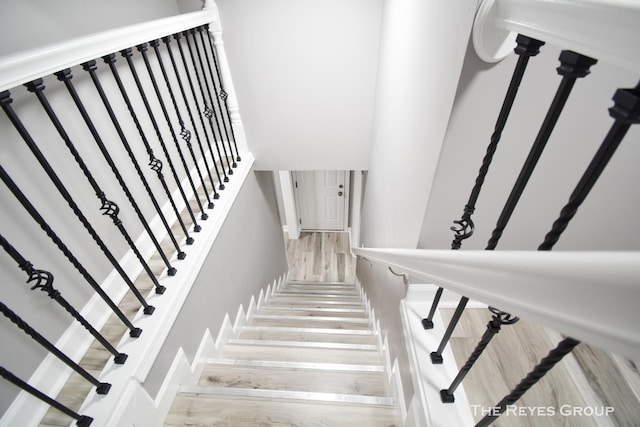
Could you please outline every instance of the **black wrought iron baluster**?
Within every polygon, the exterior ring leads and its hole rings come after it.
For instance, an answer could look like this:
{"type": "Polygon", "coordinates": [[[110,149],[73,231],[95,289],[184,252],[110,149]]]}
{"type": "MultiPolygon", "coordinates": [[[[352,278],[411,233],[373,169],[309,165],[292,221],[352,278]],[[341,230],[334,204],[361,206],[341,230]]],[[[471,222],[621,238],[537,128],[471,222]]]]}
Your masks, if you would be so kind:
{"type": "MultiPolygon", "coordinates": [[[[200,75],[191,44],[188,30],[183,32],[188,49],[201,96],[203,101],[203,107],[202,110],[198,102],[198,98],[190,77],[188,72],[189,81],[192,94],[195,100],[198,111],[201,111],[200,119],[207,141],[219,183],[219,189],[224,190],[224,186],[223,182],[229,182],[225,169],[212,121],[211,120],[212,115],[210,115],[211,109],[208,107],[204,89],[201,80],[200,75]],[[211,128],[212,136],[221,165],[223,175],[224,179],[221,179],[215,155],[214,156],[212,145],[202,116],[207,117],[209,124],[211,128]]],[[[174,35],[180,48],[181,55],[186,69],[186,61],[179,39],[179,35],[174,35]]],[[[203,69],[201,58],[198,57],[201,68],[203,69]]]]}
{"type": "MultiPolygon", "coordinates": [[[[200,87],[206,89],[202,91],[202,95],[205,106],[205,111],[202,113],[208,118],[215,140],[216,128],[218,132],[220,144],[218,143],[218,139],[216,139],[216,147],[220,156],[220,160],[222,168],[225,169],[223,158],[220,154],[219,145],[222,145],[222,150],[226,164],[225,183],[228,178],[226,175],[232,175],[233,173],[231,164],[224,142],[223,134],[215,110],[215,106],[213,102],[213,98],[207,77],[208,73],[203,61],[203,55],[200,48],[195,34],[197,30],[191,29],[184,33],[185,35],[190,34],[193,39],[193,48],[197,55],[202,75],[202,81],[200,87]],[[213,122],[211,118],[215,118],[215,128],[213,122]]],[[[189,39],[187,35],[186,39],[189,39]]]]}
{"type": "MultiPolygon", "coordinates": [[[[561,52],[559,60],[561,64],[557,69],[558,74],[563,77],[535,140],[502,211],[485,250],[494,250],[531,176],[556,124],[577,79],[588,75],[590,67],[595,64],[596,60],[572,51],[565,50],[561,52]]],[[[442,353],[469,299],[463,296],[460,301],[457,308],[437,351],[431,354],[431,358],[434,363],[442,363],[442,353]]]]}
{"type": "Polygon", "coordinates": [[[61,306],[79,322],[86,329],[90,332],[92,336],[104,346],[114,357],[115,364],[123,364],[127,358],[127,354],[120,353],[61,295],[60,291],[56,290],[53,285],[54,279],[53,274],[45,270],[35,269],[32,263],[27,260],[0,234],[0,244],[18,265],[28,276],[27,283],[29,284],[34,283],[30,290],[38,289],[44,292],[61,306]]]}
{"type": "MultiPolygon", "coordinates": [[[[138,204],[129,189],[113,159],[97,132],[94,136],[97,145],[115,177],[133,208],[139,220],[147,233],[168,270],[169,275],[175,275],[176,270],[171,264],[168,258],[151,229],[138,204]]],[[[97,70],[96,61],[90,61],[81,65],[83,69],[88,72],[111,119],[122,142],[128,147],[128,143],[119,125],[109,101],[95,72],[97,70]]],[[[136,169],[150,198],[155,202],[155,198],[148,185],[146,179],[138,166],[136,169]]],[[[137,160],[135,163],[137,167],[137,160]]]]}
{"type": "MultiPolygon", "coordinates": [[[[183,162],[187,175],[188,180],[195,192],[195,189],[192,180],[185,163],[183,155],[176,136],[170,123],[170,119],[164,105],[164,101],[158,87],[154,73],[146,53],[148,46],[144,43],[136,47],[141,54],[149,77],[163,114],[169,128],[172,137],[180,158],[183,162]]],[[[168,162],[171,170],[194,226],[194,231],[198,232],[202,229],[198,224],[196,218],[184,191],[177,173],[167,150],[163,139],[159,130],[156,125],[156,132],[168,162]]],[[[199,198],[195,197],[197,203],[202,212],[203,210],[199,198]]],[[[133,61],[128,57],[129,64],[133,65],[133,61]]]]}
{"type": "MultiPolygon", "coordinates": [[[[19,131],[30,149],[67,203],[121,277],[144,308],[144,313],[150,315],[156,309],[146,302],[131,280],[81,211],[35,143],[24,127],[19,131]]],[[[41,78],[24,85],[35,94],[63,140],[86,177],[102,204],[100,208],[105,216],[109,216],[113,222],[123,234],[128,243],[136,248],[118,217],[119,209],[115,203],[108,200],[82,160],[44,94],[44,85],[41,78]]]]}
{"type": "Polygon", "coordinates": [[[476,424],[476,427],[484,427],[489,425],[510,405],[514,403],[527,391],[536,383],[566,355],[570,353],[580,342],[571,338],[566,338],[558,344],[556,348],[551,351],[513,390],[510,394],[504,397],[493,409],[490,414],[487,415],[476,424]]]}
{"type": "MultiPolygon", "coordinates": [[[[539,246],[538,250],[551,250],[595,184],[632,124],[640,124],[640,82],[632,89],[618,89],[614,95],[614,106],[609,109],[610,115],[615,121],[595,155],[571,195],[569,201],[563,208],[559,217],[554,223],[550,232],[546,235],[543,243],[539,246]]],[[[477,423],[475,427],[484,427],[489,425],[499,417],[509,405],[513,404],[544,376],[552,368],[576,347],[581,342],[569,337],[560,342],[515,388],[496,405],[494,410],[477,423]]]]}
{"type": "MultiPolygon", "coordinates": [[[[231,139],[235,148],[236,152],[236,161],[241,161],[241,157],[239,154],[235,135],[227,101],[228,97],[228,93],[224,90],[224,86],[219,64],[217,57],[217,52],[214,45],[213,36],[209,30],[209,24],[205,24],[204,27],[208,35],[209,40],[211,48],[212,56],[216,71],[220,88],[219,94],[219,98],[223,100],[225,106],[226,118],[228,122],[231,133],[231,139]]],[[[223,123],[225,116],[223,112],[223,123]]],[[[234,162],[234,167],[236,166],[234,162]]],[[[226,130],[226,123],[225,128],[226,130]]]]}
{"type": "MultiPolygon", "coordinates": [[[[178,259],[185,259],[186,253],[182,251],[171,228],[150,187],[147,180],[144,175],[136,157],[122,129],[110,103],[95,72],[97,63],[93,60],[83,64],[83,68],[89,72],[122,143],[156,211],[169,237],[177,252],[178,259]]],[[[104,62],[109,66],[121,94],[138,132],[142,140],[149,157],[149,166],[155,172],[174,211],[179,218],[179,214],[162,173],[162,162],[156,158],[149,144],[129,98],[125,87],[120,78],[119,73],[115,64],[116,60],[115,54],[111,54],[103,57],[104,62]]],[[[169,269],[168,275],[175,275],[176,269],[169,269]]],[[[194,242],[187,239],[187,245],[194,242]]]]}
{"type": "MultiPolygon", "coordinates": [[[[72,154],[96,193],[102,204],[103,215],[109,216],[119,231],[125,239],[154,285],[155,291],[158,295],[164,293],[165,287],[160,285],[153,272],[130,236],[121,220],[118,218],[119,209],[118,205],[108,199],[91,174],[89,170],[58,120],[56,119],[54,124],[58,130],[72,154]]],[[[88,128],[94,139],[98,145],[106,150],[89,114],[85,108],[71,80],[73,76],[70,69],[66,69],[61,71],[54,73],[58,79],[64,83],[88,128]]],[[[146,310],[148,306],[137,290],[134,292],[145,308],[146,310]]],[[[53,110],[49,109],[48,113],[54,120],[55,116],[53,110]]],[[[108,152],[105,157],[109,157],[108,152]]],[[[41,96],[44,98],[44,92],[41,96]]]]}
{"type": "Polygon", "coordinates": [[[500,330],[503,325],[510,325],[515,323],[520,319],[517,317],[513,317],[509,314],[500,311],[489,306],[489,310],[493,313],[492,319],[487,323],[487,328],[480,341],[449,387],[440,391],[441,399],[443,403],[452,403],[455,401],[454,392],[461,383],[492,339],[500,330]]]}
{"type": "Polygon", "coordinates": [[[97,379],[83,368],[71,359],[45,338],[14,312],[5,305],[4,303],[0,302],[0,312],[39,344],[53,354],[64,363],[85,379],[96,387],[96,392],[99,394],[107,394],[111,388],[111,384],[102,382],[97,379]]]}
{"type": "MultiPolygon", "coordinates": [[[[177,186],[181,196],[185,203],[190,216],[194,222],[194,231],[200,231],[200,228],[196,221],[181,184],[172,162],[170,155],[165,144],[157,123],[155,119],[155,115],[151,108],[132,59],[133,52],[131,48],[121,51],[122,56],[126,59],[140,95],[159,142],[177,186]]],[[[187,244],[193,244],[193,239],[189,234],[175,203],[163,176],[161,180],[164,189],[170,202],[182,230],[186,237],[187,244]]],[[[158,172],[162,169],[162,163],[158,158],[151,165],[152,169],[158,172]]],[[[145,135],[143,139],[149,153],[150,145],[145,135]]],[[[116,69],[115,64],[111,64],[112,71],[116,69]]],[[[141,136],[144,136],[141,126],[139,129],[141,136]]],[[[110,60],[108,57],[104,57],[105,61],[110,60]]]]}
{"type": "MultiPolygon", "coordinates": [[[[162,38],[163,43],[165,43],[171,62],[174,73],[179,87],[183,102],[186,108],[196,139],[207,173],[210,182],[214,193],[214,199],[218,199],[220,197],[216,189],[207,158],[193,115],[189,101],[182,82],[181,74],[179,70],[177,61],[175,59],[173,51],[171,47],[171,37],[167,36],[162,38]]],[[[183,55],[179,40],[181,35],[179,34],[173,36],[176,40],[181,55],[183,55]]],[[[189,79],[189,84],[191,84],[189,73],[185,62],[185,74],[189,79]]],[[[197,164],[195,155],[192,150],[192,155],[196,164],[197,164]]],[[[203,188],[208,192],[205,185],[203,183],[203,188]]],[[[210,203],[210,208],[213,208],[213,203],[210,203]]],[[[203,127],[204,130],[204,123],[202,123],[203,127]]]]}
{"type": "Polygon", "coordinates": [[[631,125],[640,123],[640,82],[632,89],[618,89],[613,97],[614,106],[609,109],[609,113],[615,121],[591,162],[572,193],[567,204],[562,209],[559,217],[553,224],[552,228],[547,234],[543,243],[539,246],[538,250],[551,250],[570,221],[586,198],[615,152],[631,125]]]}
{"type": "Polygon", "coordinates": [[[224,153],[227,160],[228,169],[227,174],[232,176],[233,172],[232,167],[234,167],[235,163],[228,136],[226,135],[227,131],[224,125],[224,121],[222,119],[222,110],[220,107],[219,100],[215,86],[215,80],[213,74],[213,70],[207,49],[207,44],[205,41],[202,33],[203,27],[198,27],[191,30],[194,31],[194,45],[200,55],[199,43],[196,40],[196,33],[199,35],[200,43],[202,47],[202,55],[205,59],[208,68],[203,68],[203,77],[211,105],[212,114],[215,118],[216,123],[220,137],[224,153]],[[220,121],[222,121],[222,125],[219,123],[217,111],[220,111],[220,121]],[[209,77],[211,79],[213,90],[209,84],[209,77]],[[216,103],[218,106],[218,110],[216,110],[216,103]],[[213,102],[215,98],[217,102],[213,102]],[[228,147],[230,151],[226,151],[228,147]],[[225,143],[225,136],[226,138],[226,146],[225,143]],[[223,129],[225,134],[223,136],[223,129]]]}
{"type": "MultiPolygon", "coordinates": [[[[159,40],[152,40],[149,44],[154,50],[164,80],[168,91],[181,128],[180,136],[186,143],[196,167],[197,172],[203,185],[205,185],[204,181],[195,157],[191,143],[191,132],[185,128],[166,70],[158,48],[159,44],[159,40]]],[[[189,182],[194,193],[194,197],[201,211],[201,219],[205,221],[208,217],[204,210],[194,183],[188,166],[172,126],[171,125],[171,120],[164,105],[164,101],[158,89],[156,93],[168,126],[189,182]]],[[[208,192],[205,191],[206,197],[211,208],[213,204],[209,198],[208,192]]],[[[149,66],[148,69],[155,87],[155,79],[151,73],[149,66]]],[[[148,58],[144,49],[141,52],[144,58],[148,58]]]]}
{"type": "MultiPolygon", "coordinates": [[[[136,337],[140,336],[142,330],[133,326],[133,325],[100,286],[57,235],[11,178],[0,164],[0,178],[3,182],[29,214],[39,225],[46,234],[61,251],[92,288],[107,304],[116,315],[125,325],[130,331],[129,336],[136,337]]],[[[1,99],[3,94],[0,94],[1,99]]]]}
{"type": "Polygon", "coordinates": [[[92,417],[81,415],[52,398],[43,393],[23,380],[19,378],[2,366],[0,366],[0,375],[6,380],[58,410],[70,417],[76,420],[76,425],[79,427],[89,427],[93,421],[92,417]]]}
{"type": "MultiPolygon", "coordinates": [[[[513,50],[519,57],[516,65],[499,114],[484,157],[472,190],[460,220],[456,220],[451,228],[455,235],[451,245],[452,250],[461,249],[462,241],[472,236],[474,229],[474,224],[472,218],[479,195],[493,158],[499,143],[518,91],[521,82],[530,58],[537,55],[544,42],[519,34],[516,39],[517,46],[513,50]]],[[[422,324],[425,330],[433,328],[433,319],[444,288],[438,287],[427,318],[422,319],[422,324]]]]}
{"type": "MultiPolygon", "coordinates": [[[[199,177],[208,203],[208,208],[211,209],[215,206],[209,195],[204,176],[202,172],[195,152],[191,141],[192,135],[195,134],[197,141],[200,146],[202,152],[203,152],[196,126],[192,118],[188,100],[183,87],[179,71],[173,53],[171,46],[171,36],[166,36],[161,39],[168,52],[174,76],[175,76],[182,97],[182,101],[186,108],[191,119],[191,124],[193,128],[193,133],[186,128],[171,85],[164,67],[163,63],[157,43],[151,45],[153,46],[164,77],[181,130],[181,136],[185,141],[199,177]]],[[[213,191],[217,194],[209,171],[208,170],[210,180],[213,187],[213,191]]],[[[206,157],[203,153],[203,160],[207,165],[206,157]]]]}

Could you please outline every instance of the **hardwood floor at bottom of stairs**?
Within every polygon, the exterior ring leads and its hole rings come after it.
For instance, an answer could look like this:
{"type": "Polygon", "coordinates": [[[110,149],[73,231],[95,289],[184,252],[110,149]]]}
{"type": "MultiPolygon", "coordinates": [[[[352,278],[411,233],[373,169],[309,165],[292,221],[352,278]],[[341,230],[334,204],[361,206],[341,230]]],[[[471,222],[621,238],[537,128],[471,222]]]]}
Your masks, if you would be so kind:
{"type": "Polygon", "coordinates": [[[391,407],[371,406],[266,399],[256,398],[233,398],[194,393],[190,394],[183,393],[177,396],[164,426],[183,426],[187,425],[214,426],[285,426],[308,427],[350,427],[355,426],[388,427],[400,426],[396,408],[391,407]]]}

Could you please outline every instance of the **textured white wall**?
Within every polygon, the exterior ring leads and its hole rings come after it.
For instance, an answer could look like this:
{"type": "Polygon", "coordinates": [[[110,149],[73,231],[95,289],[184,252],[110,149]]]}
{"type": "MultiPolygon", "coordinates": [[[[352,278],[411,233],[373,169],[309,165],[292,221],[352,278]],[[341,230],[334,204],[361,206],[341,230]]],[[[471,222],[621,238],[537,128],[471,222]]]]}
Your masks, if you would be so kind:
{"type": "Polygon", "coordinates": [[[257,169],[284,170],[341,170],[366,169],[368,165],[374,100],[382,0],[218,0],[217,4],[221,15],[225,44],[250,151],[255,155],[257,169]]]}
{"type": "MultiPolygon", "coordinates": [[[[535,249],[543,240],[613,122],[606,110],[613,105],[611,99],[617,87],[635,87],[639,74],[622,70],[600,61],[591,70],[591,75],[578,80],[534,173],[498,245],[498,249],[535,249]]],[[[470,46],[467,54],[421,234],[419,248],[449,248],[453,235],[449,229],[454,219],[459,219],[475,180],[517,59],[514,54],[496,65],[483,64],[470,46]]],[[[481,249],[485,247],[515,180],[534,140],[561,79],[556,70],[560,48],[545,44],[538,56],[531,59],[511,114],[478,201],[474,219],[476,230],[473,236],[463,242],[463,249],[481,249]]],[[[640,227],[634,213],[640,209],[640,194],[635,183],[639,180],[637,160],[640,156],[640,129],[636,124],[629,132],[590,195],[556,245],[558,250],[638,250],[640,227]]]]}
{"type": "Polygon", "coordinates": [[[451,2],[426,2],[419,0],[389,0],[385,4],[380,56],[370,165],[364,197],[361,240],[364,246],[416,248],[431,186],[459,77],[475,10],[475,1],[451,2]]]}

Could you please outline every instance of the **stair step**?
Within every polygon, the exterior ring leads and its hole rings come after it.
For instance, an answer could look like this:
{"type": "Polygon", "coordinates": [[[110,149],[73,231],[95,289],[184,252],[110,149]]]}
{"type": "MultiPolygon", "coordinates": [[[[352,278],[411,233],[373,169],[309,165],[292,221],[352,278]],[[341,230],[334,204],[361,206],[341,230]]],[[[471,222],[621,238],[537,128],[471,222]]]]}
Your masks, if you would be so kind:
{"type": "Polygon", "coordinates": [[[178,393],[164,426],[205,425],[221,425],[228,426],[251,425],[261,425],[333,427],[351,427],[355,425],[365,425],[371,427],[380,427],[399,426],[401,422],[398,412],[393,406],[387,405],[357,404],[339,404],[335,401],[309,401],[303,398],[297,399],[278,399],[262,396],[249,397],[245,396],[227,396],[195,393],[178,393]]]}
{"type": "Polygon", "coordinates": [[[321,284],[317,285],[309,284],[287,284],[282,287],[282,289],[316,290],[338,290],[351,291],[359,293],[359,289],[354,285],[335,285],[321,284]]]}
{"type": "Polygon", "coordinates": [[[385,383],[386,376],[384,372],[355,372],[285,368],[277,367],[225,365],[221,364],[206,364],[202,372],[198,384],[200,386],[268,390],[345,394],[384,397],[388,395],[385,383]]]}
{"type": "Polygon", "coordinates": [[[276,314],[302,316],[319,317],[329,317],[333,316],[340,317],[358,317],[365,318],[368,316],[365,310],[352,308],[352,309],[331,308],[323,307],[319,308],[313,307],[299,307],[272,305],[267,304],[261,307],[259,311],[260,314],[276,314]]]}
{"type": "Polygon", "coordinates": [[[268,302],[273,304],[295,306],[300,306],[329,307],[335,306],[336,307],[363,308],[363,304],[360,300],[341,301],[325,299],[326,300],[305,297],[303,298],[299,297],[295,298],[290,296],[284,297],[276,295],[268,298],[268,302]]]}
{"type": "Polygon", "coordinates": [[[293,285],[308,286],[344,286],[355,287],[355,283],[345,282],[333,282],[329,281],[325,282],[319,281],[312,281],[294,280],[290,280],[285,286],[293,285]]]}
{"type": "Polygon", "coordinates": [[[343,295],[349,297],[355,297],[359,298],[360,294],[354,289],[345,289],[325,288],[327,289],[319,288],[311,288],[307,289],[303,288],[292,288],[286,287],[277,291],[278,295],[302,294],[307,295],[318,295],[322,296],[327,295],[343,295]]]}
{"type": "Polygon", "coordinates": [[[250,344],[227,344],[223,347],[221,358],[249,360],[255,359],[259,360],[316,363],[342,363],[348,360],[350,364],[363,365],[378,365],[382,362],[378,351],[351,349],[339,349],[310,347],[270,346],[250,344]]]}
{"type": "Polygon", "coordinates": [[[336,349],[362,350],[377,351],[377,345],[371,344],[358,344],[346,343],[324,342],[318,342],[306,341],[302,342],[282,340],[262,340],[240,339],[229,339],[226,344],[265,346],[273,346],[296,347],[336,349]]]}
{"type": "Polygon", "coordinates": [[[320,293],[292,292],[284,292],[278,291],[272,296],[278,298],[297,299],[295,298],[304,299],[309,299],[309,298],[320,301],[333,300],[357,303],[361,303],[361,299],[360,295],[356,294],[342,294],[338,293],[336,294],[324,292],[320,293]]]}
{"type": "Polygon", "coordinates": [[[254,360],[227,359],[219,358],[208,358],[201,361],[205,364],[211,364],[237,366],[254,367],[281,368],[303,370],[323,370],[338,371],[361,372],[385,372],[384,366],[380,365],[359,365],[349,364],[327,363],[286,362],[280,361],[254,360]]]}
{"type": "Polygon", "coordinates": [[[301,325],[317,325],[324,328],[347,329],[366,329],[370,328],[369,320],[365,318],[330,317],[295,316],[272,315],[264,314],[255,314],[252,319],[251,324],[257,326],[290,326],[295,327],[301,325]]]}
{"type": "Polygon", "coordinates": [[[331,342],[336,342],[358,344],[377,344],[376,336],[369,330],[328,329],[322,328],[298,328],[258,326],[245,326],[240,331],[239,338],[244,339],[258,339],[269,340],[292,341],[331,342]]]}

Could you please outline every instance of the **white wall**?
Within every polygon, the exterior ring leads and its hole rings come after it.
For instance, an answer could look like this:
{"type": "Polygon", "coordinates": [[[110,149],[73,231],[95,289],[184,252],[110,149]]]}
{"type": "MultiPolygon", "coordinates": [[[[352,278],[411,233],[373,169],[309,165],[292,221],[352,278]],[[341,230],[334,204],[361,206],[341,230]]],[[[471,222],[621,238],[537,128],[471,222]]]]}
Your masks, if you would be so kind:
{"type": "Polygon", "coordinates": [[[92,33],[178,14],[178,8],[175,0],[138,0],[134,1],[120,0],[61,0],[57,1],[39,0],[2,0],[0,7],[0,55],[4,55],[92,33]]]}
{"type": "Polygon", "coordinates": [[[260,290],[287,271],[284,243],[276,202],[272,174],[268,172],[256,172],[248,177],[214,245],[211,250],[187,300],[144,384],[150,395],[155,396],[178,350],[181,346],[189,359],[193,358],[206,327],[216,337],[225,315],[233,319],[240,305],[247,307],[253,294],[257,299],[260,290]]]}
{"type": "Polygon", "coordinates": [[[256,169],[285,170],[360,170],[368,168],[382,0],[217,0],[224,33],[224,40],[250,150],[256,157],[256,169]]]}
{"type": "Polygon", "coordinates": [[[376,100],[370,165],[364,197],[361,240],[364,246],[416,248],[429,194],[460,72],[475,10],[475,1],[451,2],[427,2],[419,0],[390,0],[385,3],[382,29],[376,100]]]}
{"type": "MultiPolygon", "coordinates": [[[[613,122],[608,113],[614,91],[619,87],[635,87],[639,75],[599,62],[592,69],[592,74],[578,81],[514,214],[501,239],[497,249],[535,249],[543,240],[613,122]]],[[[419,248],[449,248],[454,234],[449,230],[453,220],[460,218],[480,166],[517,58],[514,54],[495,66],[481,62],[470,47],[467,54],[420,238],[419,248]]],[[[545,44],[538,56],[531,59],[512,112],[482,190],[473,219],[476,225],[475,235],[463,242],[463,249],[484,249],[514,182],[534,140],[561,78],[556,71],[560,48],[545,44]]],[[[640,128],[634,124],[590,195],[556,245],[558,250],[638,250],[640,229],[635,213],[640,209],[640,195],[636,183],[640,178],[636,162],[640,155],[640,128]]]]}

